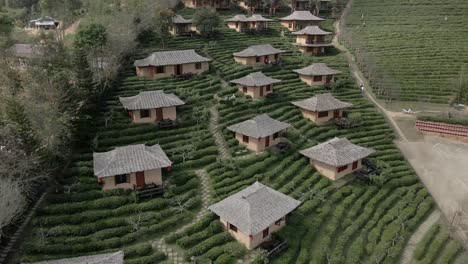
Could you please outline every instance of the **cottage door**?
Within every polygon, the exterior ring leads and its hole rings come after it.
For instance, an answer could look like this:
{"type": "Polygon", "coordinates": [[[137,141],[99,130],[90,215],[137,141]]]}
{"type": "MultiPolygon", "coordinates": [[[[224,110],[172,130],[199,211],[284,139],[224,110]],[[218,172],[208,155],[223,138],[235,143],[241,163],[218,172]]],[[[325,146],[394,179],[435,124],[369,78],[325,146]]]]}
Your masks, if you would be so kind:
{"type": "Polygon", "coordinates": [[[264,56],[264,64],[268,64],[269,62],[268,55],[264,56]]]}
{"type": "Polygon", "coordinates": [[[183,65],[176,65],[176,73],[174,74],[178,75],[182,75],[183,71],[183,65]]]}
{"type": "Polygon", "coordinates": [[[334,118],[339,118],[340,116],[340,110],[334,110],[334,118]]]}
{"type": "Polygon", "coordinates": [[[260,94],[260,97],[263,97],[264,93],[263,89],[264,89],[262,85],[259,89],[261,90],[259,90],[260,94]]]}
{"type": "Polygon", "coordinates": [[[136,183],[137,187],[144,187],[145,183],[145,178],[144,171],[140,171],[142,172],[136,172],[136,183]]]}
{"type": "Polygon", "coordinates": [[[270,136],[268,136],[267,138],[266,136],[265,143],[265,147],[269,147],[270,143],[270,136]]]}
{"type": "Polygon", "coordinates": [[[159,121],[163,120],[163,115],[162,108],[156,108],[156,121],[159,121]]]}

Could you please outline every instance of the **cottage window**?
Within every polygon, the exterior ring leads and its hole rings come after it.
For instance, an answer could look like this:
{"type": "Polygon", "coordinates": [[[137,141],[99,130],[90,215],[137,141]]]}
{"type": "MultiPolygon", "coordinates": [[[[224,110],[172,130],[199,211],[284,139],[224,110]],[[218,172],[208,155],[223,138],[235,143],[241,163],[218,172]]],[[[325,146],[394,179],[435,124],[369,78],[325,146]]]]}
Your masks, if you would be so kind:
{"type": "Polygon", "coordinates": [[[313,80],[314,82],[318,82],[322,81],[322,76],[313,76],[313,80]]]}
{"type": "Polygon", "coordinates": [[[319,118],[328,117],[329,113],[328,111],[322,111],[324,112],[319,112],[318,115],[319,118]]]}
{"type": "Polygon", "coordinates": [[[266,91],[271,91],[272,85],[267,85],[266,87],[266,91]]]}
{"type": "Polygon", "coordinates": [[[257,63],[260,62],[260,56],[259,58],[257,55],[256,60],[257,63]]]}
{"type": "Polygon", "coordinates": [[[157,66],[156,69],[156,73],[165,73],[165,67],[163,66],[157,66]]]}
{"type": "Polygon", "coordinates": [[[275,54],[274,56],[275,60],[278,60],[279,58],[279,54],[275,54]]]}
{"type": "Polygon", "coordinates": [[[273,134],[273,139],[277,139],[279,136],[279,132],[277,132],[273,134]]]}
{"type": "Polygon", "coordinates": [[[229,229],[237,233],[238,229],[236,226],[230,223],[228,223],[229,229]]]}
{"type": "Polygon", "coordinates": [[[280,226],[282,221],[282,218],[280,219],[276,221],[275,220],[275,225],[280,226]]]}
{"type": "Polygon", "coordinates": [[[197,62],[196,64],[195,62],[195,68],[197,69],[201,69],[202,67],[202,63],[201,62],[197,62]]]}
{"type": "Polygon", "coordinates": [[[140,110],[140,118],[146,118],[150,117],[150,110],[148,109],[142,109],[144,110],[140,110]]]}
{"type": "Polygon", "coordinates": [[[249,137],[245,135],[244,134],[242,139],[244,143],[249,143],[249,137]]]}
{"type": "Polygon", "coordinates": [[[348,167],[348,165],[343,165],[345,166],[338,167],[337,171],[338,173],[343,171],[347,169],[348,167]]]}
{"type": "Polygon", "coordinates": [[[115,184],[120,184],[130,182],[130,179],[127,174],[123,174],[119,175],[116,175],[115,178],[115,184]]]}
{"type": "Polygon", "coordinates": [[[264,230],[263,231],[263,238],[266,238],[269,234],[269,228],[268,227],[264,230]]]}
{"type": "Polygon", "coordinates": [[[292,23],[288,23],[288,27],[291,28],[292,27],[292,23]]]}
{"type": "Polygon", "coordinates": [[[243,86],[245,87],[242,88],[244,93],[247,93],[247,87],[243,86]]]}
{"type": "Polygon", "coordinates": [[[354,161],[356,162],[353,162],[352,167],[353,171],[354,170],[358,167],[358,161],[354,161]]]}

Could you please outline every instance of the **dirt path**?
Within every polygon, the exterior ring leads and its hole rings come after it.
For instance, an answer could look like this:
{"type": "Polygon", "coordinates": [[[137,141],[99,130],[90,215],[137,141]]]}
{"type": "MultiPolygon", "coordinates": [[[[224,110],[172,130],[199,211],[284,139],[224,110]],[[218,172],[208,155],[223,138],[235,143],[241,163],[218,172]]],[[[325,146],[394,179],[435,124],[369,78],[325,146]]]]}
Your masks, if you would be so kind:
{"type": "MultiPolygon", "coordinates": [[[[201,210],[197,214],[193,221],[188,224],[181,227],[175,232],[178,233],[185,231],[188,228],[202,219],[208,212],[208,207],[211,203],[212,199],[212,195],[210,189],[209,177],[204,169],[195,171],[196,175],[200,178],[201,184],[201,189],[202,203],[201,210]]],[[[175,245],[170,245],[166,243],[164,237],[152,242],[153,247],[159,251],[163,252],[174,264],[188,264],[183,255],[183,250],[175,245]]]]}
{"type": "Polygon", "coordinates": [[[80,19],[76,21],[75,22],[65,29],[64,33],[65,35],[74,34],[78,28],[80,24],[81,20],[80,19]]]}
{"type": "Polygon", "coordinates": [[[220,154],[220,158],[224,160],[231,159],[232,157],[229,151],[229,149],[226,141],[225,140],[224,136],[219,128],[219,113],[217,109],[217,105],[214,105],[214,106],[210,108],[210,113],[209,130],[213,136],[215,140],[216,145],[220,154]]]}

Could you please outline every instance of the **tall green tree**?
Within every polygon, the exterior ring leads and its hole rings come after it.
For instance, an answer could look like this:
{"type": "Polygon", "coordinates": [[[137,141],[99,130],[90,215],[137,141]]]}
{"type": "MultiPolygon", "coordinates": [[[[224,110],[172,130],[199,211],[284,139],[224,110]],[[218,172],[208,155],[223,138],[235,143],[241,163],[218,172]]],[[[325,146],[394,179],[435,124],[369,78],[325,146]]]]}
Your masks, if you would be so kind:
{"type": "Polygon", "coordinates": [[[18,99],[13,97],[14,98],[9,98],[6,102],[6,109],[5,109],[7,120],[13,124],[17,130],[17,134],[21,140],[23,144],[25,150],[29,153],[35,152],[37,150],[38,144],[32,125],[27,115],[24,107],[18,99]]]}
{"type": "Polygon", "coordinates": [[[204,8],[197,9],[193,17],[193,23],[200,32],[201,35],[205,37],[210,37],[214,35],[218,32],[218,28],[221,24],[221,20],[219,15],[214,8],[206,7],[202,7],[204,8]]]}
{"type": "Polygon", "coordinates": [[[101,48],[105,46],[108,38],[107,34],[106,29],[102,24],[93,23],[79,29],[75,36],[74,43],[75,47],[89,49],[89,48],[94,49],[101,48]]]}
{"type": "Polygon", "coordinates": [[[169,29],[172,24],[172,20],[175,14],[172,10],[165,8],[157,8],[156,10],[156,14],[154,20],[154,26],[156,34],[160,37],[162,44],[163,48],[165,47],[166,41],[169,37],[170,36],[169,31],[169,29]]]}
{"type": "Polygon", "coordinates": [[[82,95],[82,99],[85,101],[89,99],[94,95],[95,91],[95,85],[93,81],[93,74],[90,67],[87,57],[88,55],[85,48],[80,48],[76,47],[74,51],[74,68],[77,82],[76,85],[80,90],[82,95]]]}
{"type": "Polygon", "coordinates": [[[0,13],[0,47],[4,48],[8,46],[10,41],[10,37],[12,32],[14,28],[14,22],[13,18],[8,15],[9,14],[0,13]]]}

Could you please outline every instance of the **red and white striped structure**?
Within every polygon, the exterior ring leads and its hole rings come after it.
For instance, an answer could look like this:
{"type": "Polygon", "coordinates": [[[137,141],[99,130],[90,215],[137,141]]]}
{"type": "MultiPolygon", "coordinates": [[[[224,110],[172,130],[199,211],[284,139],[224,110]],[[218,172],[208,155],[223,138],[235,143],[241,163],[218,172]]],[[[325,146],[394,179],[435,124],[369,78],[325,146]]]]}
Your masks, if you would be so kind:
{"type": "Polygon", "coordinates": [[[437,122],[425,121],[417,120],[416,122],[416,126],[419,131],[426,132],[437,133],[442,135],[440,136],[448,135],[446,136],[451,136],[460,137],[468,139],[468,126],[449,124],[437,122]]]}

